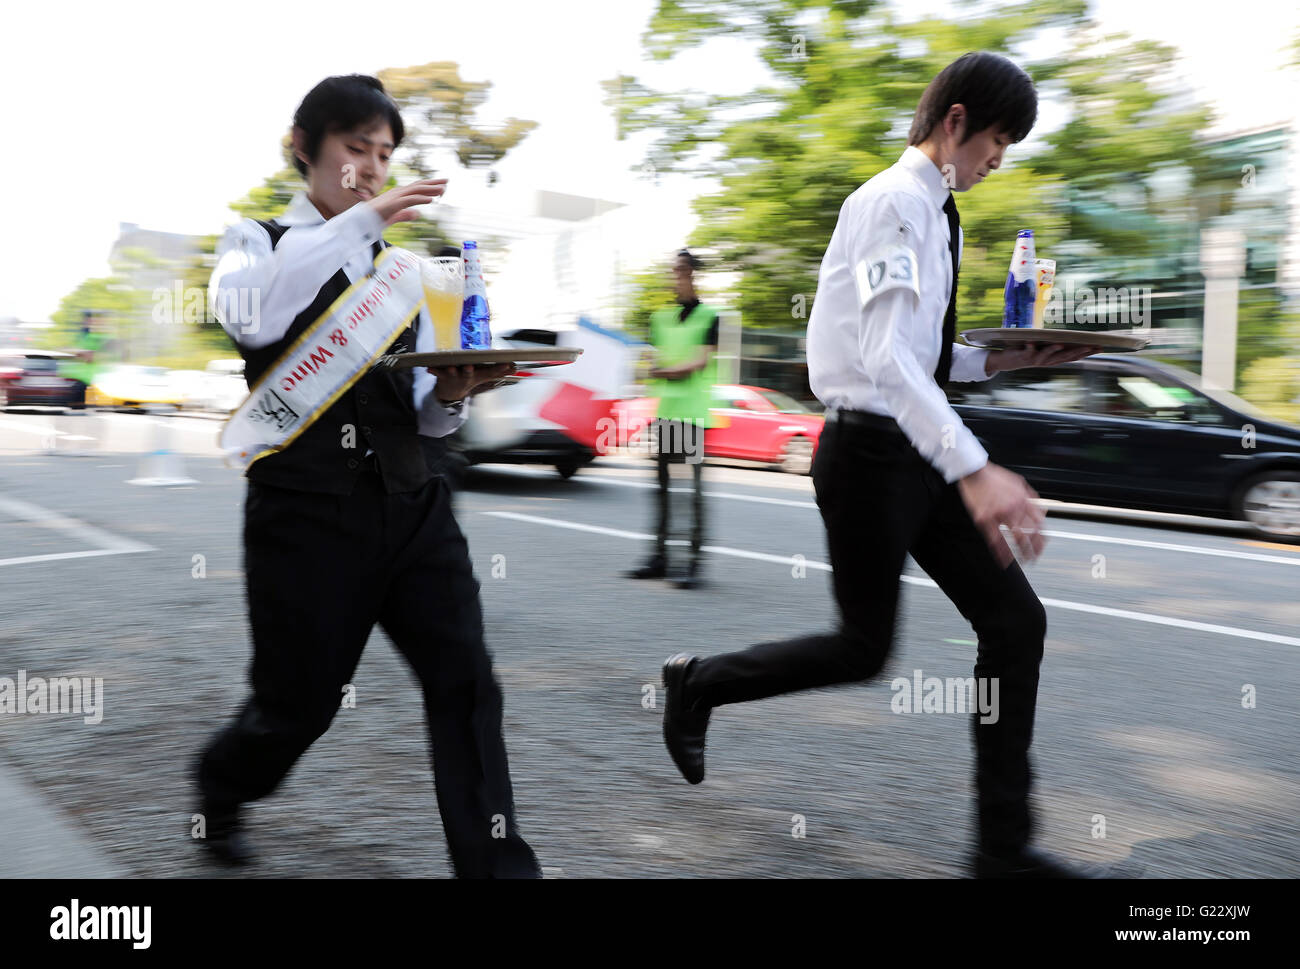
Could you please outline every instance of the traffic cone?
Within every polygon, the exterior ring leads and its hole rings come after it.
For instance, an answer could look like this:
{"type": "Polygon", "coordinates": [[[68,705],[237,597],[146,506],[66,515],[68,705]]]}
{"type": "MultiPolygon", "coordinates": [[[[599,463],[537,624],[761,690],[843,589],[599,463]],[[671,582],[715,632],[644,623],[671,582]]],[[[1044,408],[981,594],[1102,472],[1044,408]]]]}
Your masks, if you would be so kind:
{"type": "Polygon", "coordinates": [[[198,480],[186,476],[182,455],[173,448],[173,430],[171,426],[157,417],[150,417],[153,428],[151,436],[151,450],[141,456],[137,476],[126,483],[148,486],[176,486],[197,484],[198,480]]]}
{"type": "Polygon", "coordinates": [[[45,440],[45,453],[77,457],[90,457],[97,456],[97,451],[89,448],[86,444],[98,441],[97,437],[83,433],[87,429],[90,412],[86,410],[78,411],[74,410],[51,415],[52,430],[45,440]]]}

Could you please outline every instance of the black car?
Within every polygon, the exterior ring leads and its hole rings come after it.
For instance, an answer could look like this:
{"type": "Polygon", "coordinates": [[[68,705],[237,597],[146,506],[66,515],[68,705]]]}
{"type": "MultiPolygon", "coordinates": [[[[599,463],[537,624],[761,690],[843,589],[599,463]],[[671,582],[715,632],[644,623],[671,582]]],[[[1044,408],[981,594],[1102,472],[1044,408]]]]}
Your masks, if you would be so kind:
{"type": "Polygon", "coordinates": [[[1100,354],[1064,366],[1001,372],[985,382],[950,384],[948,399],[996,463],[1022,474],[1043,498],[1244,520],[1271,537],[1300,542],[1300,428],[1272,420],[1235,395],[1206,388],[1198,376],[1180,368],[1129,355],[1100,354]]]}

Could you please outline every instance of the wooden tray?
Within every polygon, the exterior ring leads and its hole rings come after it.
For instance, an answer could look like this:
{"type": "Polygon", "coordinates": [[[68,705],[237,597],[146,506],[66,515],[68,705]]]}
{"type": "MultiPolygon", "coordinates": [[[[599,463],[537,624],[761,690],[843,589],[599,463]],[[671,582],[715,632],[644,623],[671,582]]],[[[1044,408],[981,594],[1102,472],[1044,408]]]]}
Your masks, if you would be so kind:
{"type": "Polygon", "coordinates": [[[1131,352],[1144,348],[1150,342],[1149,337],[1118,331],[1082,331],[1058,329],[998,327],[967,330],[960,334],[967,344],[977,347],[999,349],[1015,348],[1030,344],[1055,344],[1099,347],[1109,352],[1131,352]]]}
{"type": "Polygon", "coordinates": [[[452,350],[421,353],[407,353],[387,355],[376,361],[375,366],[396,369],[416,367],[436,367],[478,365],[488,366],[501,363],[512,363],[532,369],[548,366],[556,366],[574,362],[584,350],[574,347],[537,347],[529,348],[478,350],[452,350]]]}

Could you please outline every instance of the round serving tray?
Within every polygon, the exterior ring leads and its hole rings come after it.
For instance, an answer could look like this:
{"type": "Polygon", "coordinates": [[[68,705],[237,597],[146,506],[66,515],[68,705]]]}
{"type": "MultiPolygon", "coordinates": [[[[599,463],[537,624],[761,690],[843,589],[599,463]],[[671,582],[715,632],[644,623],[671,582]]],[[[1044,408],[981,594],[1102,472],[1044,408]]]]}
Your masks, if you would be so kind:
{"type": "Polygon", "coordinates": [[[547,366],[556,366],[574,362],[584,350],[574,347],[538,347],[530,348],[478,350],[455,350],[393,354],[380,357],[374,366],[395,369],[417,367],[439,367],[511,363],[531,369],[547,366]]]}
{"type": "Polygon", "coordinates": [[[998,327],[967,330],[959,335],[970,345],[981,348],[1004,349],[1036,344],[1058,344],[1096,347],[1115,352],[1130,352],[1144,348],[1150,341],[1148,337],[1116,331],[1082,331],[1058,329],[998,327]]]}

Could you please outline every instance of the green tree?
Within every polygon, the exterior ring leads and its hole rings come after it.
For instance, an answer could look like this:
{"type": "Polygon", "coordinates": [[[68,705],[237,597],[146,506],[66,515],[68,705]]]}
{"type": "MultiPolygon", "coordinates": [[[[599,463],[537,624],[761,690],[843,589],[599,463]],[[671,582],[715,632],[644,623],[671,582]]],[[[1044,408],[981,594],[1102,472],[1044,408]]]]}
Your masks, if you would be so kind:
{"type": "MultiPolygon", "coordinates": [[[[866,180],[894,162],[905,146],[911,115],[926,85],[941,68],[967,50],[996,50],[1023,65],[1044,94],[1062,97],[1070,112],[1068,123],[1034,157],[1009,157],[1015,163],[960,200],[965,241],[960,294],[963,327],[995,324],[1001,317],[1001,294],[1016,230],[1033,226],[1041,252],[1135,254],[1147,251],[1151,242],[1139,232],[1090,217],[1077,203],[1087,192],[1135,182],[1163,166],[1196,164],[1196,134],[1208,119],[1204,108],[1179,106],[1154,83],[1173,58],[1171,48],[1098,36],[1082,0],[1023,0],[952,20],[904,21],[895,8],[868,0],[723,0],[661,0],[644,35],[645,49],[655,59],[665,59],[718,35],[748,39],[774,78],[772,84],[735,96],[653,91],[629,75],[606,81],[607,98],[623,133],[654,131],[648,159],[658,171],[685,171],[718,179],[721,190],[696,201],[700,224],[691,242],[720,249],[726,268],[741,272],[737,301],[747,325],[790,327],[792,294],[814,294],[817,270],[844,199],[866,180]],[[1047,28],[1064,28],[1075,41],[1063,55],[1048,59],[1021,56],[1047,28]]],[[[1136,201],[1150,211],[1155,203],[1143,196],[1136,201]]]]}

